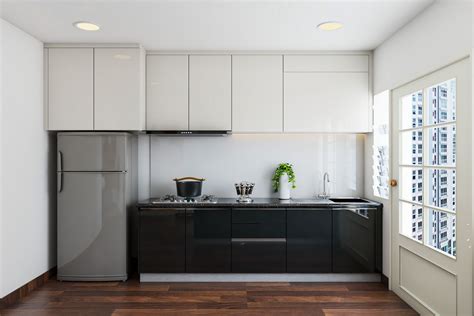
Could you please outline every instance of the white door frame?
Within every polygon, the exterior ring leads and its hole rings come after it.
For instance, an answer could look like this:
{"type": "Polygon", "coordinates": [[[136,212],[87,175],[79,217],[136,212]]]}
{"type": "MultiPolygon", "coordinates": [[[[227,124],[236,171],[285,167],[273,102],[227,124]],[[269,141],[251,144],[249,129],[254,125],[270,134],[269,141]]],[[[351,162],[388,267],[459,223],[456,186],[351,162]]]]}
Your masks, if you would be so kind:
{"type": "MultiPolygon", "coordinates": [[[[391,102],[391,150],[392,154],[391,171],[393,179],[399,180],[399,101],[402,97],[445,81],[456,77],[457,144],[456,163],[456,194],[457,208],[456,230],[457,254],[456,258],[449,257],[439,251],[399,234],[399,187],[392,187],[391,198],[392,215],[391,220],[391,279],[390,285],[392,290],[422,315],[445,315],[447,310],[456,310],[456,315],[472,315],[472,301],[473,297],[472,284],[472,268],[471,230],[473,201],[472,196],[472,125],[471,72],[472,68],[470,57],[464,59],[402,86],[392,91],[391,102]],[[447,300],[443,302],[444,295],[454,295],[454,306],[448,306],[447,300]],[[455,290],[445,294],[450,286],[455,290]]],[[[428,225],[424,214],[424,221],[423,226],[428,225]]],[[[422,229],[426,235],[426,228],[422,229]]]]}

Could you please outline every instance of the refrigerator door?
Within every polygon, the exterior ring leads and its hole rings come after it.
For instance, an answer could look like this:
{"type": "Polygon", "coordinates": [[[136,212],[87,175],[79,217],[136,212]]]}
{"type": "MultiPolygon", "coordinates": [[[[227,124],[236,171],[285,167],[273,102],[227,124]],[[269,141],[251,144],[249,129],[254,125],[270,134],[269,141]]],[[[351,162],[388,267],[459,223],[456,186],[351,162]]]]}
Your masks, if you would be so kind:
{"type": "Polygon", "coordinates": [[[127,276],[127,225],[125,188],[126,184],[127,173],[119,172],[101,173],[73,173],[62,173],[62,187],[58,195],[58,280],[77,280],[81,281],[94,280],[125,280],[127,276]]]}
{"type": "Polygon", "coordinates": [[[58,149],[57,171],[76,171],[121,171],[128,170],[131,158],[127,146],[130,138],[130,134],[124,133],[82,133],[58,133],[58,149]]]}

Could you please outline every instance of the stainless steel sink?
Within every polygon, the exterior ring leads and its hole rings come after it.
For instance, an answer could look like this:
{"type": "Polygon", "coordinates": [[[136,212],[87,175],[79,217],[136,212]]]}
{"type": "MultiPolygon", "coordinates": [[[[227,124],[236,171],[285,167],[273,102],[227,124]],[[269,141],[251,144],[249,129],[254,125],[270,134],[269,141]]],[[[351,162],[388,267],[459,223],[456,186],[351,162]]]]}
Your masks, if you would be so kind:
{"type": "Polygon", "coordinates": [[[359,198],[352,198],[348,197],[350,198],[329,198],[330,201],[337,203],[370,203],[369,201],[359,198]]]}

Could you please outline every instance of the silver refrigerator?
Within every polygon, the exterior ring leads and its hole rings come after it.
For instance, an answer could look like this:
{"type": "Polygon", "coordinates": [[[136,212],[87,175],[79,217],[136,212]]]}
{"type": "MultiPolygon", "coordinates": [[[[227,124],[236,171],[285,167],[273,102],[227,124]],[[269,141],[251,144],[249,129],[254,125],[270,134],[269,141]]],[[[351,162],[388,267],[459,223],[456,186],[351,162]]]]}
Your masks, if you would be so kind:
{"type": "Polygon", "coordinates": [[[128,222],[134,218],[137,193],[136,164],[136,136],[126,133],[98,132],[62,132],[57,134],[57,184],[58,272],[58,279],[66,281],[93,281],[126,280],[129,242],[128,237],[128,222]]]}

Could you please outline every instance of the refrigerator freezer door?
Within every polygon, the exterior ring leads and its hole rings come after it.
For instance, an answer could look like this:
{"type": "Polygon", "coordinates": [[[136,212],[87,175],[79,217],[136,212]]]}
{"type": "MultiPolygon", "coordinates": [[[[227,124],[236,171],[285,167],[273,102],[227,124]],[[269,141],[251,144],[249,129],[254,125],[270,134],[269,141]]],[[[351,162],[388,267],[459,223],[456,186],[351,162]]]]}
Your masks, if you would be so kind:
{"type": "Polygon", "coordinates": [[[58,133],[58,144],[57,148],[58,152],[57,171],[122,171],[127,170],[130,163],[130,157],[127,145],[129,141],[129,135],[125,133],[102,133],[98,134],[88,133],[58,133]]]}
{"type": "Polygon", "coordinates": [[[58,280],[125,280],[127,276],[127,265],[126,261],[127,247],[127,225],[125,189],[127,174],[123,173],[63,173],[61,192],[58,192],[58,280]]]}

